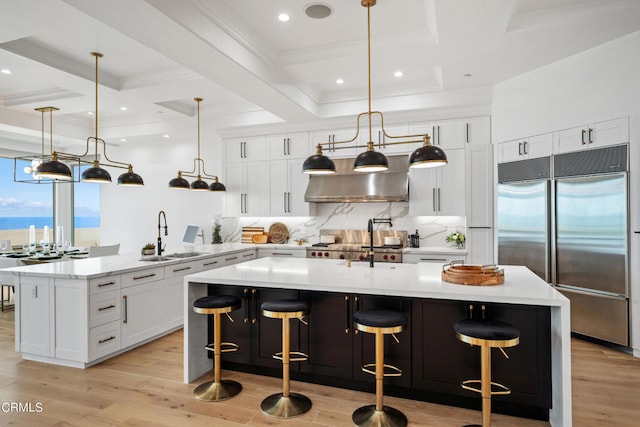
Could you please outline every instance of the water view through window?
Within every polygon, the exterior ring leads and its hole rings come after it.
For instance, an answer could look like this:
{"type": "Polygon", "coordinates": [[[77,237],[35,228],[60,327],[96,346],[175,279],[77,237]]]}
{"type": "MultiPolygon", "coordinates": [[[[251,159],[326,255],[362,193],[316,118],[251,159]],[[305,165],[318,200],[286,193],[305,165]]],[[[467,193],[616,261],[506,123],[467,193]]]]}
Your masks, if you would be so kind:
{"type": "MultiPolygon", "coordinates": [[[[37,184],[14,182],[14,159],[0,158],[0,240],[10,240],[13,246],[21,246],[29,243],[29,226],[34,225],[36,229],[36,241],[40,242],[43,237],[44,226],[48,226],[50,231],[50,241],[54,242],[54,205],[53,184],[37,184]]],[[[100,186],[94,184],[74,183],[61,185],[73,185],[74,194],[73,199],[73,214],[74,234],[69,230],[64,230],[64,240],[76,246],[87,246],[99,244],[100,210],[100,186]]],[[[23,180],[23,166],[28,167],[28,163],[24,161],[24,165],[19,164],[18,178],[23,180]]],[[[68,200],[63,200],[62,203],[72,203],[68,200]]],[[[74,175],[78,172],[76,167],[74,171],[74,175]]]]}

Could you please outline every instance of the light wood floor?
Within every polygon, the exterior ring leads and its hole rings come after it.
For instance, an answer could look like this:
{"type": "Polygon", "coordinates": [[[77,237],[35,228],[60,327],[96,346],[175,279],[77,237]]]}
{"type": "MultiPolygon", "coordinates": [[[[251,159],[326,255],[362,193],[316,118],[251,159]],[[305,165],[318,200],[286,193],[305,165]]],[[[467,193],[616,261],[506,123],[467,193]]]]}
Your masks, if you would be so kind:
{"type": "MultiPolygon", "coordinates": [[[[0,313],[0,426],[7,426],[168,426],[205,426],[209,427],[248,426],[334,427],[351,426],[351,413],[358,407],[376,401],[371,394],[297,382],[292,382],[291,390],[306,394],[314,402],[311,411],[301,417],[288,420],[273,419],[262,414],[259,408],[261,399],[282,389],[279,379],[234,372],[223,372],[223,376],[235,379],[244,384],[242,393],[229,401],[215,403],[201,402],[192,398],[193,385],[182,384],[182,330],[144,346],[85,370],[61,367],[22,360],[14,350],[14,331],[13,312],[0,313]],[[31,403],[34,411],[38,402],[42,404],[42,412],[20,413],[7,412],[7,402],[31,403]]],[[[638,426],[640,418],[640,360],[627,354],[574,338],[572,342],[573,384],[573,418],[575,427],[606,426],[638,426]]],[[[415,401],[386,397],[385,403],[406,413],[411,427],[420,426],[455,427],[480,420],[480,412],[415,401]]],[[[546,422],[528,420],[494,414],[492,419],[494,426],[505,427],[549,426],[546,422]]]]}

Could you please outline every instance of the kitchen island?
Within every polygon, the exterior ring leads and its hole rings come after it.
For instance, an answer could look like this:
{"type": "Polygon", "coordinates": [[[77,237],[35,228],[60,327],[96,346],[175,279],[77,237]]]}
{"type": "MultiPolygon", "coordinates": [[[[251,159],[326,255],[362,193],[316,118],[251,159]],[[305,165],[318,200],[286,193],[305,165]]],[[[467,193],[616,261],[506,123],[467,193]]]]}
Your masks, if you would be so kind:
{"type": "MultiPolygon", "coordinates": [[[[373,270],[365,263],[353,263],[349,267],[346,261],[291,258],[264,258],[185,276],[184,309],[185,328],[184,339],[184,382],[190,383],[211,369],[211,362],[203,348],[209,334],[206,317],[192,312],[192,302],[221,286],[228,291],[237,288],[241,294],[254,293],[258,290],[272,291],[272,296],[309,295],[314,299],[317,292],[339,296],[335,301],[348,301],[350,295],[359,296],[353,299],[362,303],[365,296],[380,297],[389,300],[398,299],[403,304],[410,303],[409,337],[413,340],[413,348],[423,347],[418,343],[420,328],[412,328],[411,323],[419,320],[419,306],[427,301],[434,309],[439,309],[439,302],[448,302],[455,304],[485,304],[495,308],[496,313],[505,312],[505,307],[548,310],[550,321],[534,325],[532,330],[543,329],[538,325],[546,325],[546,330],[538,331],[547,337],[546,357],[549,361],[550,388],[548,410],[549,421],[555,426],[571,426],[571,379],[569,301],[525,267],[505,266],[505,285],[493,286],[467,286],[451,284],[441,280],[442,265],[429,263],[409,264],[378,264],[373,270]]],[[[260,324],[258,299],[243,302],[244,321],[233,324],[260,324]]],[[[408,383],[398,390],[415,387],[417,377],[414,372],[411,380],[411,369],[419,365],[420,361],[412,360],[406,373],[408,383]]],[[[427,324],[445,331],[445,336],[454,335],[451,322],[439,325],[427,324]]],[[[227,322],[223,328],[223,340],[232,342],[236,336],[228,336],[233,331],[227,322]]],[[[250,364],[262,364],[262,349],[254,350],[250,364]]],[[[321,306],[312,302],[310,322],[314,321],[313,316],[321,306]]],[[[525,370],[516,361],[509,367],[512,371],[525,370]]],[[[536,363],[545,359],[543,355],[530,359],[536,363]]],[[[255,335],[266,331],[266,326],[260,326],[255,335]]],[[[347,331],[350,327],[343,315],[340,320],[344,322],[347,331]]],[[[441,343],[429,343],[435,351],[441,343]]],[[[327,323],[332,319],[324,318],[317,323],[327,323]]],[[[526,366],[531,370],[537,370],[539,366],[526,366]]],[[[311,351],[309,363],[313,361],[314,355],[311,351]]],[[[524,342],[524,335],[520,346],[531,344],[524,342]]],[[[306,345],[302,337],[298,344],[306,345]]],[[[314,377],[301,375],[304,380],[314,377]]],[[[494,360],[501,356],[494,354],[494,360]]]]}

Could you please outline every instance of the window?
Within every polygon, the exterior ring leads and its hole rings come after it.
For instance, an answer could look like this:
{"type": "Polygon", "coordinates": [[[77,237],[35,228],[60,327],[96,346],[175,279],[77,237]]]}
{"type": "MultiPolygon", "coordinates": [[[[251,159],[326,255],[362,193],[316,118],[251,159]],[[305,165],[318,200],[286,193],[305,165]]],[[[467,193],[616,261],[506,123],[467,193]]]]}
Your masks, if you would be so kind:
{"type": "MultiPolygon", "coordinates": [[[[11,240],[12,245],[17,246],[29,244],[29,225],[36,225],[36,241],[38,242],[42,239],[43,228],[46,224],[52,231],[54,223],[53,185],[47,184],[35,184],[14,182],[14,159],[0,157],[0,240],[11,240]]],[[[32,167],[30,163],[23,161],[18,163],[18,179],[29,178],[29,174],[24,172],[24,168],[32,167]]],[[[50,239],[53,240],[53,236],[50,231],[50,239]]]]}
{"type": "MultiPolygon", "coordinates": [[[[87,247],[100,244],[100,184],[90,183],[74,182],[73,209],[74,243],[75,246],[87,247]]],[[[79,171],[77,165],[74,169],[74,176],[79,176],[86,168],[90,168],[92,165],[81,166],[79,171]]]]}

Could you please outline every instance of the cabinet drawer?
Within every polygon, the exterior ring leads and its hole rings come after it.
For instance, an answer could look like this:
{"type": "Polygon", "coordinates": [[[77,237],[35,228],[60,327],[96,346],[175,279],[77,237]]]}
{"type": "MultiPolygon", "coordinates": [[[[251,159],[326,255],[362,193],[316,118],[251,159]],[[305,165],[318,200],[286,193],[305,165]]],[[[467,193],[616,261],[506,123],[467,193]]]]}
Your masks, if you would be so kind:
{"type": "Polygon", "coordinates": [[[110,322],[119,320],[121,315],[120,292],[116,291],[106,292],[90,296],[89,301],[89,327],[93,327],[110,322]]]}
{"type": "Polygon", "coordinates": [[[123,287],[141,284],[164,279],[164,267],[158,267],[156,268],[146,269],[124,274],[121,275],[121,282],[123,287]]]}
{"type": "Polygon", "coordinates": [[[121,339],[120,320],[108,323],[90,329],[89,336],[89,360],[91,361],[105,356],[120,350],[121,346],[121,339]]]}
{"type": "Polygon", "coordinates": [[[89,280],[89,294],[91,295],[103,292],[107,292],[120,289],[120,275],[114,275],[105,277],[97,278],[89,280]]]}
{"type": "Polygon", "coordinates": [[[213,257],[215,258],[211,258],[198,261],[198,266],[199,270],[197,271],[201,271],[208,270],[220,267],[224,265],[224,257],[213,257]]]}
{"type": "Polygon", "coordinates": [[[456,261],[460,260],[464,262],[466,259],[466,254],[450,254],[426,253],[424,254],[403,254],[403,263],[412,264],[420,263],[424,262],[433,263],[446,264],[452,261],[456,261]]]}
{"type": "Polygon", "coordinates": [[[191,262],[187,263],[183,263],[164,267],[164,277],[168,279],[174,277],[178,277],[190,274],[200,271],[196,262],[191,262]]]}

